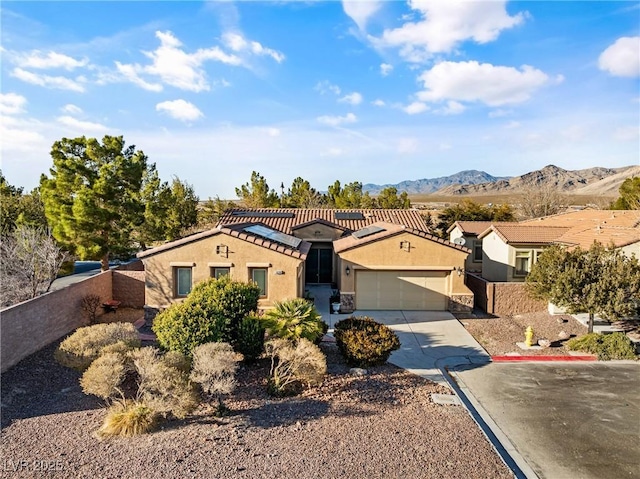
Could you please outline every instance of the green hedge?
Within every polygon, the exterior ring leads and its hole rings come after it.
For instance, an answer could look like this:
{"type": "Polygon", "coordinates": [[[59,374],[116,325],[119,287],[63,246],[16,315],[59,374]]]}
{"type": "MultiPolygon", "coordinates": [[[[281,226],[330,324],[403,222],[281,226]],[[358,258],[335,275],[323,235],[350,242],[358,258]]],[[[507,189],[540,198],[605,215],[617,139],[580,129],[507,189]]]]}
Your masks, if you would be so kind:
{"type": "Polygon", "coordinates": [[[353,366],[366,367],[381,364],[387,361],[392,351],[399,349],[400,342],[396,334],[388,327],[366,316],[352,317],[342,320],[335,324],[334,333],[338,347],[348,363],[353,366]]]}

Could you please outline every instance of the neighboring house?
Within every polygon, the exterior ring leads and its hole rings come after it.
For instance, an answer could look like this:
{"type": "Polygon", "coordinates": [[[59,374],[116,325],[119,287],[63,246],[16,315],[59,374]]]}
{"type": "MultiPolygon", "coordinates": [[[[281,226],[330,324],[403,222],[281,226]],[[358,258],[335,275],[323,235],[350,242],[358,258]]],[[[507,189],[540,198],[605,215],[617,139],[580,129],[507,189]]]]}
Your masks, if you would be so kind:
{"type": "Polygon", "coordinates": [[[137,256],[145,263],[147,309],[160,310],[186,296],[196,282],[212,276],[229,275],[236,280],[257,282],[263,291],[260,308],[272,307],[274,301],[303,296],[307,284],[331,284],[340,289],[342,311],[399,309],[420,310],[469,310],[473,303],[473,295],[464,284],[464,262],[470,250],[430,234],[423,218],[416,210],[257,209],[226,211],[215,229],[184,238],[141,253],[137,256]]]}
{"type": "Polygon", "coordinates": [[[482,240],[477,237],[489,228],[492,224],[499,225],[501,224],[512,225],[516,223],[494,223],[486,221],[457,221],[447,229],[450,241],[463,246],[471,250],[471,254],[468,257],[465,263],[465,269],[467,272],[478,273],[482,272],[483,259],[482,240]]]}
{"type": "MultiPolygon", "coordinates": [[[[556,244],[587,249],[595,242],[619,248],[628,256],[634,254],[640,258],[640,211],[588,210],[581,210],[516,223],[494,223],[477,235],[477,239],[482,241],[482,277],[490,281],[499,282],[524,281],[531,267],[537,260],[537,256],[549,245],[556,244]]],[[[468,231],[475,231],[485,226],[486,222],[475,222],[479,225],[474,229],[473,222],[461,222],[468,231]]]]}

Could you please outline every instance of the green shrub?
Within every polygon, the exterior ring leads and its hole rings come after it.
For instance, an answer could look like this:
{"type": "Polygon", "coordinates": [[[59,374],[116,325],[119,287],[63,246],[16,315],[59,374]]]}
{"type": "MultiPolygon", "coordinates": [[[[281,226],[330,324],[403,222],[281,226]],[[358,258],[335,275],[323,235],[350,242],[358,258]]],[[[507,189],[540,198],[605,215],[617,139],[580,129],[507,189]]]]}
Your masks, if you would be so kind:
{"type": "Polygon", "coordinates": [[[102,426],[98,431],[98,435],[103,437],[116,436],[120,436],[129,437],[149,432],[154,428],[157,422],[157,414],[152,409],[142,402],[136,401],[123,401],[116,403],[110,407],[108,411],[102,426]]]}
{"type": "Polygon", "coordinates": [[[590,333],[578,338],[574,338],[568,341],[567,345],[570,350],[574,350],[581,351],[593,354],[597,354],[599,360],[608,360],[637,359],[633,342],[623,333],[619,332],[608,334],[590,333]]]}
{"type": "Polygon", "coordinates": [[[243,355],[245,363],[253,363],[264,352],[265,332],[261,319],[258,316],[250,314],[243,319],[238,330],[238,338],[236,346],[237,351],[243,355]]]}
{"type": "Polygon", "coordinates": [[[154,320],[153,330],[161,347],[168,350],[180,351],[189,357],[193,349],[199,345],[211,342],[228,342],[235,345],[238,337],[238,330],[242,319],[257,308],[260,291],[256,284],[234,281],[225,276],[219,279],[212,278],[197,284],[184,302],[172,306],[158,315],[154,320]]]}
{"type": "Polygon", "coordinates": [[[78,329],[61,343],[54,353],[55,359],[64,366],[83,371],[108,348],[106,352],[122,351],[140,346],[138,331],[132,323],[108,323],[84,327],[78,329]]]}
{"type": "Polygon", "coordinates": [[[313,303],[303,298],[295,298],[280,302],[275,302],[274,307],[266,312],[262,319],[270,336],[272,337],[291,340],[295,341],[301,338],[314,342],[323,336],[323,322],[313,303]]]}
{"type": "Polygon", "coordinates": [[[399,349],[400,342],[396,334],[388,327],[365,316],[347,318],[336,323],[334,329],[337,346],[349,364],[358,367],[364,367],[382,364],[387,361],[392,351],[399,349]]]}
{"type": "Polygon", "coordinates": [[[275,339],[268,341],[265,345],[266,353],[271,359],[270,377],[268,383],[268,392],[274,396],[285,396],[299,394],[304,386],[308,387],[319,384],[326,373],[326,358],[318,346],[303,338],[296,343],[283,339],[275,339]]]}

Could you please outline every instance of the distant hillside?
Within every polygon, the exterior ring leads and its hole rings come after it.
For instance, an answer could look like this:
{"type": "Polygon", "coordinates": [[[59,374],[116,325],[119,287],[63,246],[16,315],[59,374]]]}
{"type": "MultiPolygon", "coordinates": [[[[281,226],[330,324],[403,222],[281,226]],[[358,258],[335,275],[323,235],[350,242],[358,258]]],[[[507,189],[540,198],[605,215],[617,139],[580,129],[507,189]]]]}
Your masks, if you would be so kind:
{"type": "Polygon", "coordinates": [[[598,195],[608,197],[618,197],[620,185],[628,178],[633,177],[640,177],[640,166],[634,166],[596,182],[590,184],[576,190],[572,193],[579,195],[598,195]]]}
{"type": "Polygon", "coordinates": [[[391,187],[395,187],[400,192],[405,191],[409,194],[428,194],[433,193],[443,188],[455,185],[487,183],[506,179],[509,177],[495,177],[483,171],[473,170],[466,170],[449,176],[430,179],[409,180],[401,182],[397,184],[387,184],[383,185],[367,184],[363,185],[363,191],[375,196],[381,192],[384,188],[391,187]]]}
{"type": "MultiPolygon", "coordinates": [[[[477,184],[452,185],[443,188],[436,193],[440,195],[480,195],[485,194],[489,195],[519,193],[528,188],[550,186],[563,193],[582,194],[584,188],[611,177],[615,175],[620,178],[619,184],[626,178],[635,167],[609,168],[596,167],[582,170],[565,170],[553,165],[549,165],[541,169],[515,177],[496,181],[477,184]]],[[[594,186],[594,192],[589,192],[584,194],[599,194],[594,186]]]]}

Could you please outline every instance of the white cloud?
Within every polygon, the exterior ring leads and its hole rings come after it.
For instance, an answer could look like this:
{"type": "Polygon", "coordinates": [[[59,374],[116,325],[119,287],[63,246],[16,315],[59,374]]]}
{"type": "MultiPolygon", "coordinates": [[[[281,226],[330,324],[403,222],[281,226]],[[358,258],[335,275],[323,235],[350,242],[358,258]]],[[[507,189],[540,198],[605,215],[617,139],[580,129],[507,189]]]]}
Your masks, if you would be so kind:
{"type": "Polygon", "coordinates": [[[143,72],[144,68],[139,66],[140,65],[123,64],[117,61],[115,62],[117,70],[119,71],[126,80],[148,91],[159,92],[163,90],[163,86],[158,83],[150,83],[146,81],[139,76],[139,72],[143,72]]]}
{"type": "Polygon", "coordinates": [[[521,123],[517,121],[510,121],[503,127],[506,129],[515,129],[520,127],[521,125],[521,123]]]}
{"type": "Polygon", "coordinates": [[[227,47],[236,52],[250,51],[253,54],[261,56],[268,56],[275,60],[278,64],[285,60],[285,55],[278,51],[265,47],[261,44],[259,42],[246,40],[243,36],[237,33],[228,32],[223,35],[223,41],[227,47]]]}
{"type": "Polygon", "coordinates": [[[281,133],[280,129],[272,127],[266,129],[268,136],[273,137],[277,137],[281,135],[281,133]]]}
{"type": "Polygon", "coordinates": [[[317,118],[318,122],[331,126],[338,126],[342,124],[349,123],[354,123],[357,121],[357,117],[352,113],[348,113],[344,116],[321,116],[317,118]]]}
{"type": "Polygon", "coordinates": [[[386,106],[386,104],[383,100],[379,99],[377,99],[371,102],[371,104],[375,106],[382,107],[386,106]]]}
{"type": "Polygon", "coordinates": [[[21,95],[14,93],[0,93],[0,114],[7,115],[11,115],[18,114],[24,112],[24,106],[26,105],[27,101],[25,97],[21,95]]]}
{"type": "Polygon", "coordinates": [[[398,143],[397,148],[397,152],[403,154],[407,154],[414,153],[418,148],[418,140],[414,138],[401,138],[398,143]]]}
{"type": "Polygon", "coordinates": [[[384,63],[383,62],[380,66],[380,72],[382,76],[388,76],[392,71],[394,67],[392,65],[384,63]]]}
{"type": "Polygon", "coordinates": [[[343,150],[340,148],[332,147],[327,150],[327,155],[332,156],[339,156],[343,154],[343,150]]]}
{"type": "Polygon", "coordinates": [[[182,48],[182,42],[169,31],[163,32],[157,31],[156,36],[160,41],[160,45],[154,52],[143,52],[143,54],[153,61],[150,65],[142,66],[138,64],[124,64],[116,63],[119,72],[129,81],[150,91],[160,91],[162,87],[155,83],[150,83],[140,77],[142,73],[159,77],[162,82],[180,89],[197,92],[208,91],[210,87],[202,66],[207,61],[217,61],[228,65],[237,66],[242,64],[241,59],[235,55],[226,53],[216,46],[204,49],[199,49],[193,53],[186,53],[182,48]]]}
{"type": "Polygon", "coordinates": [[[162,102],[156,105],[156,111],[165,112],[171,117],[178,120],[186,122],[194,121],[203,116],[203,113],[193,104],[182,99],[162,102]]]}
{"type": "Polygon", "coordinates": [[[83,110],[79,107],[75,105],[71,104],[66,104],[68,105],[64,105],[61,109],[62,112],[72,114],[78,115],[83,113],[83,110]]]}
{"type": "Polygon", "coordinates": [[[498,118],[508,116],[512,114],[513,113],[511,110],[497,109],[488,113],[488,117],[491,118],[498,118]]]}
{"type": "Polygon", "coordinates": [[[62,68],[68,70],[72,70],[76,68],[83,67],[88,64],[88,59],[77,60],[69,56],[51,51],[46,54],[38,50],[37,50],[24,54],[17,54],[14,59],[14,62],[21,68],[49,69],[58,68],[62,68]]]}
{"type": "Polygon", "coordinates": [[[637,141],[640,137],[640,128],[637,126],[628,126],[619,128],[615,131],[613,136],[615,140],[622,141],[637,141]]]}
{"type": "Polygon", "coordinates": [[[346,103],[353,105],[359,105],[363,100],[363,98],[361,94],[357,92],[353,92],[353,93],[348,94],[338,100],[339,102],[346,103]]]}
{"type": "Polygon", "coordinates": [[[60,76],[52,76],[40,74],[36,74],[19,68],[14,68],[10,75],[27,83],[28,83],[48,88],[68,90],[79,92],[84,92],[85,88],[79,81],[60,76]]]}
{"type": "Polygon", "coordinates": [[[507,1],[470,2],[464,1],[431,1],[413,0],[408,3],[422,18],[418,21],[410,21],[398,28],[385,30],[380,38],[369,37],[373,43],[382,47],[396,47],[400,49],[400,56],[411,62],[422,62],[432,57],[433,53],[449,53],[462,41],[473,40],[480,45],[497,39],[501,31],[522,24],[527,13],[519,13],[514,16],[508,14],[505,7],[507,1]]]}
{"type": "Polygon", "coordinates": [[[411,115],[421,113],[428,110],[430,108],[425,103],[421,102],[414,102],[402,108],[404,112],[411,115]]]}
{"type": "Polygon", "coordinates": [[[75,129],[73,130],[88,131],[104,131],[108,129],[107,127],[102,124],[79,120],[70,116],[62,116],[57,118],[56,117],[57,122],[63,125],[75,129]]]}
{"type": "Polygon", "coordinates": [[[445,107],[441,108],[442,109],[437,110],[437,113],[445,115],[454,115],[463,113],[466,109],[464,105],[456,101],[448,101],[445,107]]]}
{"type": "Polygon", "coordinates": [[[629,77],[636,77],[640,76],[640,36],[634,37],[622,37],[603,51],[599,58],[598,63],[599,68],[614,76],[629,77]]]}
{"type": "Polygon", "coordinates": [[[342,92],[339,86],[332,84],[326,80],[318,82],[314,88],[317,91],[321,94],[332,93],[338,95],[342,92]]]}
{"type": "Polygon", "coordinates": [[[344,12],[355,22],[359,29],[363,31],[366,29],[366,25],[370,17],[373,16],[380,8],[383,2],[377,1],[368,1],[346,0],[342,2],[344,12]]]}
{"type": "Polygon", "coordinates": [[[512,67],[496,66],[487,63],[481,64],[475,61],[463,62],[453,62],[445,61],[436,65],[430,70],[424,72],[418,79],[424,83],[425,90],[418,93],[418,98],[423,101],[435,101],[450,100],[472,102],[481,102],[491,106],[521,103],[528,100],[535,90],[549,82],[549,78],[545,73],[530,66],[525,65],[519,70],[512,67]]]}

